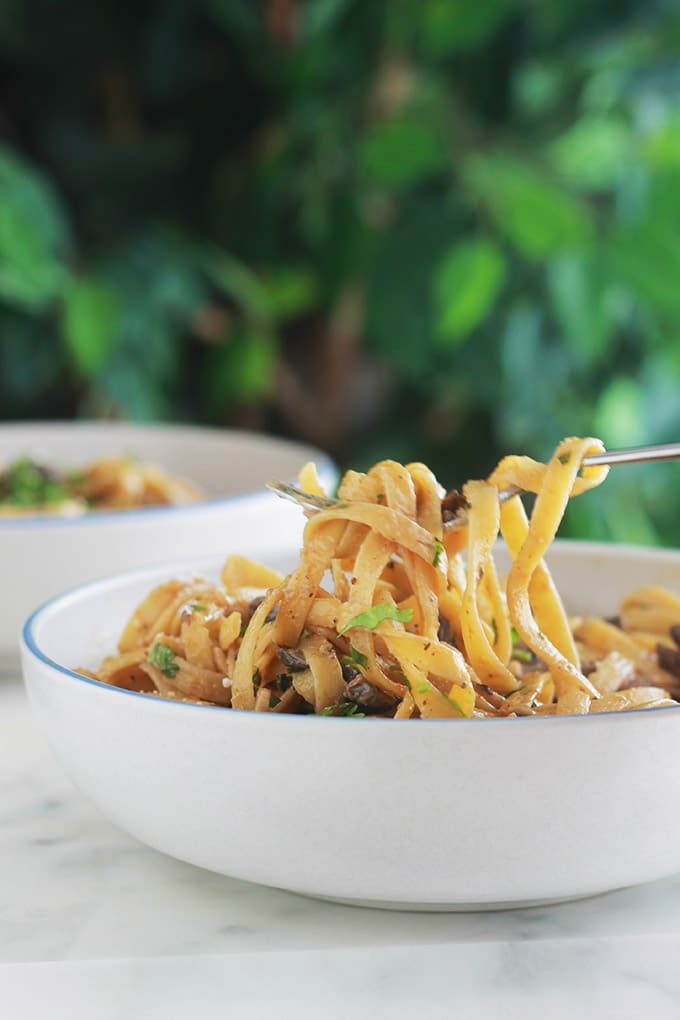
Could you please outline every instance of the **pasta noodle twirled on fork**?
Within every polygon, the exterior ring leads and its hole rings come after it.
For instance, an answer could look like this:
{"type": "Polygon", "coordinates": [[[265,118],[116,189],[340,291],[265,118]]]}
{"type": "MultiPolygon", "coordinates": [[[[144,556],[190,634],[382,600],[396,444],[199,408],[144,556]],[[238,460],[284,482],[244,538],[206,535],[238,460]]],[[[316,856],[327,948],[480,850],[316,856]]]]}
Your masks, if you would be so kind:
{"type": "MultiPolygon", "coordinates": [[[[309,518],[297,568],[285,578],[236,555],[226,561],[220,584],[169,582],[156,588],[136,610],[121,637],[118,655],[107,658],[92,676],[105,682],[168,697],[267,712],[406,718],[472,718],[581,713],[667,705],[680,696],[680,627],[680,599],[660,589],[646,589],[623,600],[621,626],[594,619],[569,620],[544,560],[570,499],[602,483],[608,468],[581,468],[584,456],[604,449],[597,438],[564,439],[546,465],[525,457],[505,457],[486,481],[470,481],[463,490],[468,520],[464,530],[445,530],[445,492],[426,465],[382,461],[365,473],[347,472],[340,483],[338,504],[309,518]],[[501,504],[498,491],[512,485],[536,496],[530,517],[518,496],[501,504]],[[506,580],[499,579],[493,551],[500,534],[512,560],[506,580]]],[[[321,493],[312,465],[301,473],[302,487],[321,493]]]]}

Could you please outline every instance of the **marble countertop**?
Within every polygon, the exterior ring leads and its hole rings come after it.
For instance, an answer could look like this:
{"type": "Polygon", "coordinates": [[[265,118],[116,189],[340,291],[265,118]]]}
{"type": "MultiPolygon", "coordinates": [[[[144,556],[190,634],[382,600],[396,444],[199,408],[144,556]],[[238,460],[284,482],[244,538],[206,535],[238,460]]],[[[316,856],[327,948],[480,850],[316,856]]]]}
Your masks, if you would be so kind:
{"type": "Polygon", "coordinates": [[[336,1017],[440,1017],[571,1020],[575,1017],[676,1019],[680,1017],[680,877],[573,903],[512,911],[481,913],[404,913],[340,906],[248,884],[202,871],[147,849],[109,823],[69,782],[33,721],[21,684],[12,680],[0,682],[0,1015],[8,1020],[117,1020],[190,1018],[204,1020],[231,1015],[239,1018],[336,1017]]]}

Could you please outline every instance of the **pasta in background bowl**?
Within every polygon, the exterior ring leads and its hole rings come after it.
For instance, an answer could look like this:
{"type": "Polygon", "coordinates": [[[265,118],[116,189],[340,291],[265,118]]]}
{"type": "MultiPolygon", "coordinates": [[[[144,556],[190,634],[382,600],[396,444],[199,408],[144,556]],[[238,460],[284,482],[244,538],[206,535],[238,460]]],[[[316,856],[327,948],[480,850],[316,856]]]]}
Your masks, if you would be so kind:
{"type": "Polygon", "coordinates": [[[140,461],[134,454],[99,458],[76,468],[45,463],[27,456],[20,457],[0,469],[0,518],[22,518],[53,515],[70,517],[92,512],[140,509],[157,506],[175,506],[198,502],[206,497],[198,486],[155,465],[140,461]]]}
{"type": "MultiPolygon", "coordinates": [[[[18,669],[19,630],[28,613],[52,595],[85,581],[146,564],[160,563],[182,556],[204,556],[223,546],[227,537],[246,551],[266,547],[271,551],[299,540],[303,524],[295,507],[277,508],[276,534],[270,529],[271,511],[278,501],[262,487],[272,475],[294,478],[303,460],[320,452],[306,445],[240,431],[176,426],[142,426],[112,423],[52,423],[0,424],[0,466],[28,456],[46,465],[76,467],[133,453],[138,462],[157,465],[165,474],[185,479],[203,493],[202,500],[179,506],[147,506],[136,509],[105,509],[91,513],[0,516],[0,556],[5,594],[0,619],[0,673],[18,669]]],[[[337,474],[331,462],[321,454],[327,485],[332,485],[337,474]]]]}

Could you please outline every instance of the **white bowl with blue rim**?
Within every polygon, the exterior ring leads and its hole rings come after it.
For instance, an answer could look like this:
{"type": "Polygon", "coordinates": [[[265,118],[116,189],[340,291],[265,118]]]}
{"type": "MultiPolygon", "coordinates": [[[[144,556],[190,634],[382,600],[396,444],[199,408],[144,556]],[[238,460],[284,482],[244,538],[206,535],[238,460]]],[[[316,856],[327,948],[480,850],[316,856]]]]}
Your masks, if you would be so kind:
{"type": "Polygon", "coordinates": [[[272,552],[300,544],[304,519],[299,509],[281,501],[263,487],[272,476],[292,481],[305,461],[316,460],[323,482],[332,487],[337,475],[334,464],[319,450],[304,444],[241,431],[179,426],[147,426],[112,423],[20,423],[0,425],[0,468],[25,455],[59,467],[80,468],[96,458],[130,454],[198,484],[206,498],[191,504],[116,511],[98,511],[73,517],[47,516],[0,517],[0,556],[3,596],[0,618],[0,671],[18,667],[19,631],[28,613],[52,595],[86,581],[138,566],[160,564],[182,557],[218,556],[230,542],[247,553],[254,549],[272,552]]]}
{"type": "MultiPolygon", "coordinates": [[[[415,909],[491,909],[583,897],[680,872],[680,707],[592,715],[474,720],[397,720],[281,715],[180,703],[109,687],[72,672],[75,667],[95,668],[103,655],[113,651],[124,622],[151,587],[171,577],[218,576],[220,563],[215,559],[129,574],[79,588],[48,603],[28,620],[23,631],[23,671],[32,706],[63,766],[83,792],[114,823],[151,847],[190,863],[234,877],[315,896],[369,905],[415,909]]],[[[663,584],[680,593],[680,552],[580,543],[556,543],[548,558],[569,610],[606,615],[615,612],[623,594],[642,584],[663,584]]],[[[275,555],[263,538],[262,548],[248,550],[277,568],[293,566],[294,557],[275,555]]],[[[235,536],[223,535],[223,554],[241,551],[235,536]]],[[[277,529],[281,506],[270,508],[270,528],[277,529]]]]}

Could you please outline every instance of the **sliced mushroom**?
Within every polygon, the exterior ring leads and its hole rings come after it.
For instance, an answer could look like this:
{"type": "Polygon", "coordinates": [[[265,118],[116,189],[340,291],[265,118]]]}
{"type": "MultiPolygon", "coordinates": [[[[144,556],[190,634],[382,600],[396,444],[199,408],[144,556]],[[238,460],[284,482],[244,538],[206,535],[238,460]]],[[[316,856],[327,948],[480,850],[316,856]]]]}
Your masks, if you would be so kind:
{"type": "Polygon", "coordinates": [[[278,653],[278,657],[288,671],[293,673],[297,672],[301,672],[307,669],[308,665],[304,656],[301,652],[279,646],[278,653]]]}
{"type": "Polygon", "coordinates": [[[345,684],[345,695],[348,700],[358,705],[367,712],[376,713],[393,712],[396,703],[395,699],[386,694],[360,675],[345,684]]]}
{"type": "Polygon", "coordinates": [[[680,678],[680,650],[676,650],[660,643],[656,647],[658,662],[660,667],[675,677],[680,678]]]}
{"type": "Polygon", "coordinates": [[[343,679],[347,682],[349,682],[361,677],[360,671],[350,663],[344,661],[341,665],[343,679]]]}
{"type": "Polygon", "coordinates": [[[444,522],[450,521],[456,518],[462,510],[467,509],[468,503],[464,495],[459,491],[455,489],[451,489],[443,499],[441,504],[442,518],[444,522]]]}

